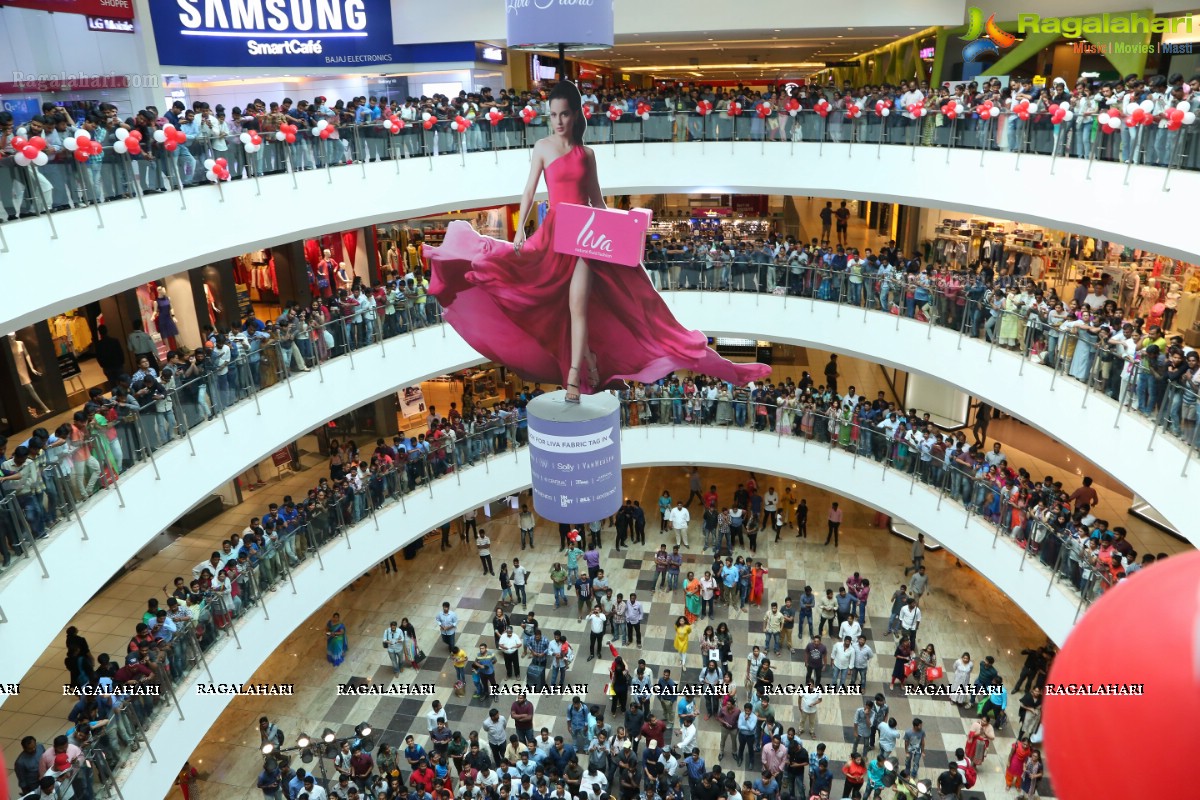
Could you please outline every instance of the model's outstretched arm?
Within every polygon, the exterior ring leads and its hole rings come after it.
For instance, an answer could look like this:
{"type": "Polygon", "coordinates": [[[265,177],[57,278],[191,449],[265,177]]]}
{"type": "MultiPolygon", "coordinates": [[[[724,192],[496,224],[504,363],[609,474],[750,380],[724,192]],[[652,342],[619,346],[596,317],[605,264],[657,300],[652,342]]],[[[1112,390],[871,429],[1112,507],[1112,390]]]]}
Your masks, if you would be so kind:
{"type": "Polygon", "coordinates": [[[514,233],[514,250],[519,252],[525,240],[525,226],[528,215],[532,207],[534,198],[544,167],[544,162],[542,150],[535,146],[532,151],[530,170],[526,186],[522,195],[516,229],[514,233]]]}

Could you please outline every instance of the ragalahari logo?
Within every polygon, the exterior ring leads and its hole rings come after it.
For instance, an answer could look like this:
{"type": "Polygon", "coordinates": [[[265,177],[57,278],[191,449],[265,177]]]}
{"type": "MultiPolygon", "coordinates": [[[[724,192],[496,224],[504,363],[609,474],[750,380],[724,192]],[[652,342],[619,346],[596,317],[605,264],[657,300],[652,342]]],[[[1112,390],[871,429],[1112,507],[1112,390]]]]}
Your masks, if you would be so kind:
{"type": "Polygon", "coordinates": [[[998,56],[1000,50],[1006,49],[1015,43],[1017,37],[1002,30],[995,21],[995,13],[988,17],[985,23],[982,11],[977,7],[972,6],[968,10],[968,24],[966,33],[960,39],[967,42],[962,51],[965,62],[980,61],[982,56],[989,54],[994,57],[998,56]]]}

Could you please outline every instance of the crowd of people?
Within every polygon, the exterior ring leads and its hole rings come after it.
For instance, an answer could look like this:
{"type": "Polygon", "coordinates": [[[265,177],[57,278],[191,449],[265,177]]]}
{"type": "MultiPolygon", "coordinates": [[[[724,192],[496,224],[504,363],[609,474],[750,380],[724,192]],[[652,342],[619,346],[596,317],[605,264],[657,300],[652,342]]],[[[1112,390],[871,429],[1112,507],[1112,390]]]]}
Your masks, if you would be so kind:
{"type": "MultiPolygon", "coordinates": [[[[233,177],[470,150],[527,146],[547,132],[546,92],[484,87],[479,90],[419,97],[360,96],[331,102],[327,97],[254,99],[230,108],[197,99],[189,107],[178,99],[165,109],[149,106],[131,113],[105,101],[69,111],[49,101],[28,121],[0,111],[0,203],[10,217],[208,182],[206,160],[224,158],[233,177]],[[13,137],[43,136],[50,162],[37,172],[38,192],[12,169],[13,137]],[[64,142],[82,131],[106,148],[78,164],[64,142]],[[141,134],[141,151],[130,161],[113,147],[133,130],[141,134]],[[167,125],[183,133],[184,142],[170,151],[153,137],[167,125]],[[458,117],[473,123],[463,134],[453,133],[451,126],[458,117]],[[294,126],[294,144],[284,145],[285,126],[294,126]],[[246,151],[249,136],[260,137],[261,147],[246,151]],[[393,117],[405,126],[395,134],[389,132],[393,117]],[[329,133],[316,137],[317,126],[328,127],[329,133]]],[[[853,87],[849,81],[759,91],[743,87],[727,89],[695,83],[661,88],[608,87],[586,88],[582,99],[590,117],[589,141],[728,139],[889,143],[1002,149],[1195,168],[1200,161],[1200,138],[1189,127],[1168,127],[1167,111],[1200,89],[1200,76],[1177,73],[1106,81],[1080,78],[1072,89],[1061,77],[1038,86],[1031,77],[1014,76],[1005,87],[999,79],[959,82],[933,90],[925,79],[853,87]],[[1099,133],[1100,114],[1127,114],[1127,106],[1148,103],[1148,124],[1122,127],[1117,136],[1099,133]],[[1051,105],[1070,109],[1074,118],[1054,123],[1051,105]],[[977,113],[988,102],[1003,112],[997,121],[977,113]],[[961,105],[960,118],[950,118],[942,111],[949,102],[961,105]],[[890,108],[887,117],[874,112],[881,102],[890,108]]]]}

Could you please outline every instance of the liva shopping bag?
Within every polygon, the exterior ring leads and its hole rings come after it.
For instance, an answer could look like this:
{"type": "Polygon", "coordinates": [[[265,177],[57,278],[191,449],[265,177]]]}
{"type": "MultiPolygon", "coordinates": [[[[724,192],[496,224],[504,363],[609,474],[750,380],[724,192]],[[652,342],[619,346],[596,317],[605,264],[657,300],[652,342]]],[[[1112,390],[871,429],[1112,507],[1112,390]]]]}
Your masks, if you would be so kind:
{"type": "Polygon", "coordinates": [[[646,235],[651,219],[651,212],[647,209],[638,208],[626,211],[563,203],[556,206],[553,247],[555,253],[633,267],[640,267],[644,255],[646,235]]]}

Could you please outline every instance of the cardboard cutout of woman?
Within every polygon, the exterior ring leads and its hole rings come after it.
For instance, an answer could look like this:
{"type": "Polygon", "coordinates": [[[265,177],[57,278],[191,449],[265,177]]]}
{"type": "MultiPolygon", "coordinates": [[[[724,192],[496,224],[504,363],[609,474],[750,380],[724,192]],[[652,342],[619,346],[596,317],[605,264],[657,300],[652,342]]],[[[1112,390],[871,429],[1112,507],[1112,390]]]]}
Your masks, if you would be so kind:
{"type": "Polygon", "coordinates": [[[516,371],[523,379],[565,385],[567,402],[579,402],[581,395],[622,387],[624,381],[653,382],[675,370],[692,370],[741,385],[764,378],[771,370],[764,364],[734,364],[711,350],[703,332],[688,330],[677,322],[645,271],[554,253],[555,207],[563,202],[605,208],[593,151],[582,144],[586,125],[580,93],[572,82],[557,84],[549,96],[549,135],[534,144],[528,181],[522,196],[515,240],[511,243],[479,235],[467,221],[451,221],[442,246],[426,249],[432,266],[431,292],[443,307],[446,320],[481,354],[516,371]],[[548,188],[550,211],[537,231],[527,239],[523,230],[543,174],[548,188]]]}

